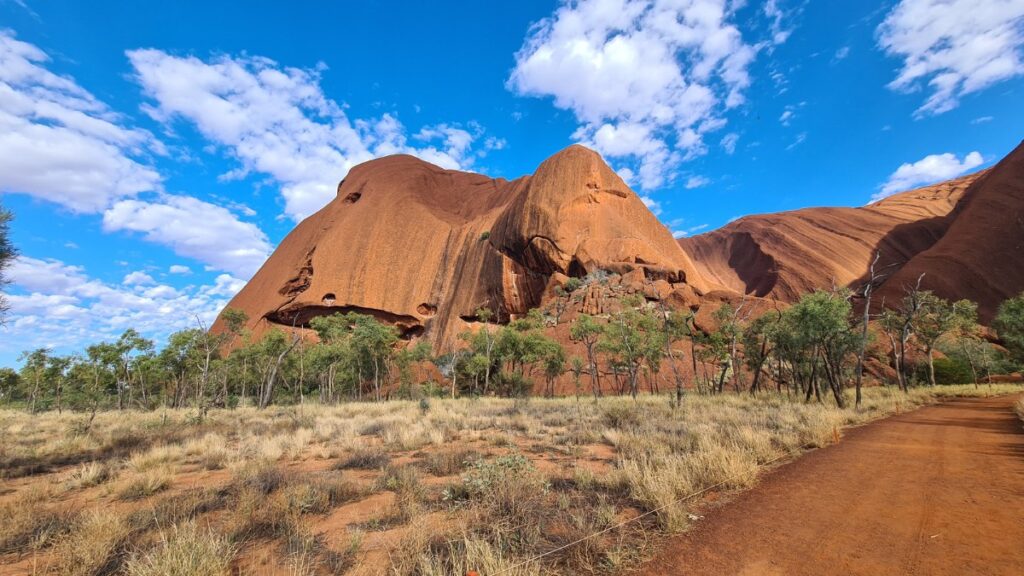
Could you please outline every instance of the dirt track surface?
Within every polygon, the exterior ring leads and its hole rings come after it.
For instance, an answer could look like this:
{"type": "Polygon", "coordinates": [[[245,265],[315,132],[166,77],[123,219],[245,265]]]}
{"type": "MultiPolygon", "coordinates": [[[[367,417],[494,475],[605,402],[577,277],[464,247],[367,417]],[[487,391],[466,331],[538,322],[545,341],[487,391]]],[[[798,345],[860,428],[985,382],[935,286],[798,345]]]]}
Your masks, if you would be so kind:
{"type": "Polygon", "coordinates": [[[681,575],[1024,575],[1024,428],[1012,411],[1013,397],[956,400],[887,419],[848,432],[839,444],[807,455],[766,475],[757,487],[718,508],[712,509],[688,532],[671,540],[662,554],[638,570],[636,574],[681,575]]]}

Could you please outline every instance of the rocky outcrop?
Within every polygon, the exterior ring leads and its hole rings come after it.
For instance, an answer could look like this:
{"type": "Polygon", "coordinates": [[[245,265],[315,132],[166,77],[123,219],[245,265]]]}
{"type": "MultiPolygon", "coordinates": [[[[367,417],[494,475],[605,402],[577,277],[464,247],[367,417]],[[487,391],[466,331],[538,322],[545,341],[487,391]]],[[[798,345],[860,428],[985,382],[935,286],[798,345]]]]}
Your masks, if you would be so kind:
{"type": "Polygon", "coordinates": [[[618,299],[635,297],[697,312],[702,322],[718,304],[748,295],[751,309],[795,301],[806,292],[838,286],[860,286],[876,252],[887,279],[875,294],[891,303],[902,297],[902,287],[924,274],[922,286],[950,299],[968,298],[979,302],[982,320],[990,320],[1000,301],[1024,289],[1024,148],[1019,148],[990,170],[903,193],[861,208],[816,208],[742,218],[716,231],[677,241],[596,152],[574,145],[544,161],[534,174],[511,181],[440,168],[408,155],[390,156],[353,167],[330,204],[298,225],[228,307],[247,311],[255,337],[275,325],[303,328],[316,316],[351,311],[369,314],[396,327],[405,338],[427,337],[438,352],[452,349],[460,332],[480,326],[479,309],[489,309],[494,322],[505,322],[540,306],[561,319],[549,332],[565,344],[569,344],[567,322],[580,313],[603,315],[619,309],[618,299]],[[609,281],[590,283],[561,304],[554,290],[569,278],[589,275],[609,281]]]}
{"type": "Polygon", "coordinates": [[[950,300],[967,298],[978,303],[980,320],[987,322],[993,318],[1000,303],[1024,290],[1024,142],[997,164],[978,176],[964,193],[963,198],[950,215],[943,235],[931,246],[919,252],[888,279],[879,290],[879,295],[893,301],[903,296],[905,287],[921,279],[921,287],[950,300]]]}
{"type": "Polygon", "coordinates": [[[876,250],[880,252],[879,269],[899,267],[937,242],[947,230],[949,215],[970,185],[985,173],[980,173],[899,194],[861,208],[812,208],[780,213],[743,217],[715,231],[677,241],[695,263],[700,274],[712,282],[732,291],[790,302],[815,289],[856,284],[867,272],[876,250]]]}
{"type": "Polygon", "coordinates": [[[305,327],[313,316],[349,311],[363,312],[396,326],[405,337],[424,335],[440,349],[450,348],[458,334],[477,321],[477,309],[487,308],[500,323],[538,306],[553,275],[580,277],[601,270],[624,274],[632,272],[651,282],[661,281],[658,290],[666,293],[683,282],[699,293],[705,286],[695,267],[668,231],[595,152],[575,145],[544,161],[535,174],[511,181],[439,168],[410,156],[390,156],[353,167],[330,204],[298,225],[229,306],[248,312],[250,327],[257,336],[273,325],[305,327]]]}
{"type": "Polygon", "coordinates": [[[1024,143],[993,167],[968,176],[898,194],[861,208],[814,208],[742,218],[720,229],[678,241],[706,280],[733,291],[791,303],[811,290],[848,286],[858,288],[863,284],[876,251],[880,255],[876,269],[886,278],[877,290],[873,305],[901,300],[907,287],[922,277],[921,288],[934,291],[948,300],[965,298],[978,302],[981,321],[991,321],[1000,302],[1024,290],[1024,143]]]}

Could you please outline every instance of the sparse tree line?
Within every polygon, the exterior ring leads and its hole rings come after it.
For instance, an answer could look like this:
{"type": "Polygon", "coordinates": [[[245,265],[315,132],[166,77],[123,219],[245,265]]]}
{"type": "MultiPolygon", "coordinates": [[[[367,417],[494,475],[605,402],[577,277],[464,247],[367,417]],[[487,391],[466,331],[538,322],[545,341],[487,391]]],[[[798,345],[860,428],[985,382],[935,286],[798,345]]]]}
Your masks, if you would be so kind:
{"type": "Polygon", "coordinates": [[[854,313],[854,294],[847,290],[817,291],[784,308],[765,309],[752,299],[721,305],[713,314],[710,328],[698,329],[693,312],[673,309],[636,295],[622,297],[617,311],[597,316],[578,313],[567,328],[578,354],[573,356],[545,331],[560,324],[566,308],[581,301],[584,284],[608,282],[608,275],[593,275],[584,280],[570,279],[547,307],[503,324],[493,323],[490,309],[477,310],[477,328],[461,334],[455,350],[434,358],[427,343],[408,344],[394,327],[359,313],[315,317],[308,324],[316,339],[274,328],[257,340],[245,329],[248,319],[242,311],[227,309],[222,316],[224,329],[215,334],[202,325],[171,334],[162,350],[130,328],[114,342],[97,343],[76,354],[61,356],[42,348],[23,353],[21,370],[0,369],[0,400],[32,410],[180,407],[231,407],[242,403],[265,407],[275,402],[301,402],[310,397],[324,403],[447,394],[522,396],[540,388],[548,396],[556,394],[556,382],[572,381],[577,395],[672,393],[677,403],[688,389],[704,394],[775,391],[797,400],[847,402],[846,391],[853,387],[858,405],[865,364],[872,358],[892,367],[892,384],[903,390],[915,385],[982,381],[988,375],[1016,370],[1024,359],[1024,294],[1004,302],[994,325],[1009,356],[985,339],[977,320],[977,305],[968,301],[949,302],[915,286],[907,289],[903,300],[875,315],[854,313]]]}

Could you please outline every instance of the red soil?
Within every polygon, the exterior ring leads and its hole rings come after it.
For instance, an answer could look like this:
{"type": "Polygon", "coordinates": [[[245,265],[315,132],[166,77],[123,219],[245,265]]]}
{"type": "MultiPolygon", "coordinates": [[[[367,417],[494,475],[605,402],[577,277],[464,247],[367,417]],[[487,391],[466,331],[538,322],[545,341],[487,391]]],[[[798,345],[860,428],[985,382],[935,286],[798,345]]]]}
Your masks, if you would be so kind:
{"type": "Polygon", "coordinates": [[[657,558],[637,570],[635,574],[688,575],[805,575],[838,574],[1018,575],[1024,573],[1024,429],[1012,412],[1013,397],[953,401],[884,420],[848,432],[839,444],[807,455],[768,474],[757,487],[721,507],[701,512],[707,516],[688,532],[671,540],[657,558]]]}

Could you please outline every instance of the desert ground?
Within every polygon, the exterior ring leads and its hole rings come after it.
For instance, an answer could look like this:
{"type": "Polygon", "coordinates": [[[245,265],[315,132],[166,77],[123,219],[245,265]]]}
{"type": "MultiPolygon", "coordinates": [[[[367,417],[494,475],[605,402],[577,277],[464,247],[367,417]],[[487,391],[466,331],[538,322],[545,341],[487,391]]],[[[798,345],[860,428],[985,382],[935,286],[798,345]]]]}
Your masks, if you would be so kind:
{"type": "Polygon", "coordinates": [[[678,407],[666,396],[540,399],[441,399],[218,410],[165,410],[31,415],[10,409],[0,412],[0,574],[482,574],[668,574],[939,573],[1019,574],[1021,530],[1019,512],[1024,489],[1024,428],[1011,409],[1024,414],[1020,385],[981,385],[913,389],[909,394],[888,388],[868,388],[861,410],[797,401],[776,395],[688,395],[678,407]]]}

